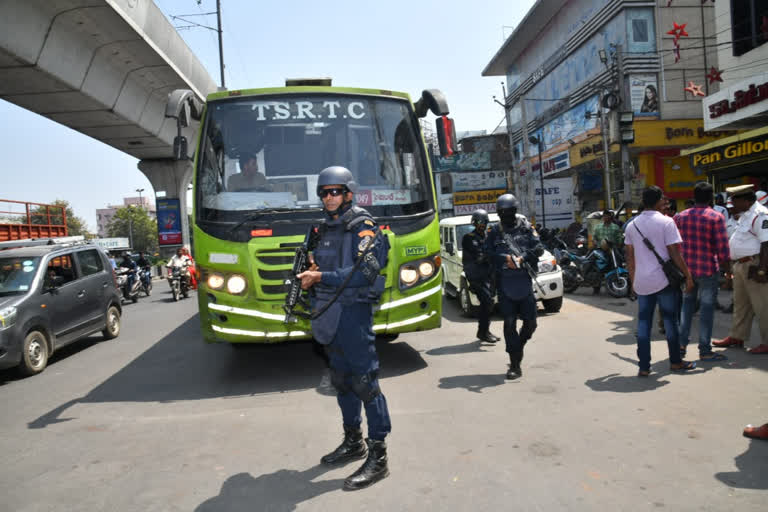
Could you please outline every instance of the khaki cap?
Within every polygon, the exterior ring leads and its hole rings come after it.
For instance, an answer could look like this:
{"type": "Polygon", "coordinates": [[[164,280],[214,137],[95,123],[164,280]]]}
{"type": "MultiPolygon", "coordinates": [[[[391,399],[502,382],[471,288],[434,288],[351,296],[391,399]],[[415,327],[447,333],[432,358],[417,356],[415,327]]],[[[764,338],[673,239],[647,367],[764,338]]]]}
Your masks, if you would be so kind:
{"type": "Polygon", "coordinates": [[[743,185],[726,188],[726,190],[731,197],[736,197],[752,193],[754,193],[754,184],[749,184],[747,185],[743,185]]]}

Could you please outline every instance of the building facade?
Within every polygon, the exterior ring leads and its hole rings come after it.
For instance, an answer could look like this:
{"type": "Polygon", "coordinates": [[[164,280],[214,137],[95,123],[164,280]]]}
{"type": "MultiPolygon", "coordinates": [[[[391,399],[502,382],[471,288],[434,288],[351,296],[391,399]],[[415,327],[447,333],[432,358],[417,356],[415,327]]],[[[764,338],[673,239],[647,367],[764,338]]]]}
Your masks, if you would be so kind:
{"type": "Polygon", "coordinates": [[[109,224],[119,208],[130,206],[142,207],[147,210],[150,216],[156,219],[156,207],[149,197],[141,196],[143,197],[124,197],[122,205],[109,205],[105,208],[96,210],[97,226],[97,233],[100,238],[105,238],[109,236],[108,229],[109,224]]]}
{"type": "Polygon", "coordinates": [[[515,169],[515,188],[529,214],[540,213],[542,192],[548,190],[547,179],[573,179],[573,208],[577,215],[608,207],[617,207],[625,201],[637,202],[641,189],[654,184],[661,186],[671,198],[684,199],[691,196],[693,183],[699,179],[687,156],[680,156],[680,151],[731,134],[706,132],[702,118],[702,95],[720,92],[720,82],[707,80],[710,68],[718,69],[717,33],[713,3],[707,0],[538,0],[485,68],[483,76],[506,76],[508,130],[515,169]]]}
{"type": "Polygon", "coordinates": [[[708,130],[721,130],[736,129],[745,130],[738,134],[688,151],[691,165],[698,173],[709,176],[719,189],[737,180],[748,180],[763,190],[768,190],[768,0],[731,0],[718,2],[715,7],[715,28],[718,35],[718,59],[722,82],[718,91],[714,91],[703,100],[704,127],[708,130]]]}

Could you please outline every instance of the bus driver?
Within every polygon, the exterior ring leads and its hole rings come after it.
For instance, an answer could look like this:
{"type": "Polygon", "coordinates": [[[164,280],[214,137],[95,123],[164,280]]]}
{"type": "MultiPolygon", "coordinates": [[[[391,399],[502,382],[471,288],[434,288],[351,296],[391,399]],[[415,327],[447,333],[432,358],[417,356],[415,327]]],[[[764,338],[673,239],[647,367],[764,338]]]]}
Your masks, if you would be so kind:
{"type": "Polygon", "coordinates": [[[239,163],[240,167],[240,173],[230,176],[228,180],[228,190],[233,191],[269,191],[268,185],[265,175],[259,171],[258,164],[257,155],[253,153],[244,153],[240,155],[239,163]]]}

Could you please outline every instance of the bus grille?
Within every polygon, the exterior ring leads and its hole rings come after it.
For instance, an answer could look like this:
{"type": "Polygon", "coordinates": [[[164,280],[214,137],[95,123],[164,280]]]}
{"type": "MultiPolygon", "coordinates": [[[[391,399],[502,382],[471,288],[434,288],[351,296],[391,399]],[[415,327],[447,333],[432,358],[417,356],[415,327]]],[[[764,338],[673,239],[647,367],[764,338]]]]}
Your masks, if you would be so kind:
{"type": "Polygon", "coordinates": [[[294,252],[293,247],[282,247],[282,243],[280,248],[263,249],[257,250],[254,254],[254,266],[257,273],[257,287],[259,296],[269,296],[269,298],[275,299],[284,297],[288,290],[289,286],[285,284],[285,281],[291,278],[291,273],[294,257],[294,252]]]}

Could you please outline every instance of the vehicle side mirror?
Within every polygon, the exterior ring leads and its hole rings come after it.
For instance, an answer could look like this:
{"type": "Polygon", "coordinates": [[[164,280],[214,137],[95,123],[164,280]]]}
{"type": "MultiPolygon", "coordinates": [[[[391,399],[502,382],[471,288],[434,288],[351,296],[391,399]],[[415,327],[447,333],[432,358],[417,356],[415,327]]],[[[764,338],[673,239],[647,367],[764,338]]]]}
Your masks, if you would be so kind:
{"type": "Polygon", "coordinates": [[[446,252],[451,255],[453,255],[455,254],[455,250],[453,242],[446,242],[445,245],[446,252]]]}
{"type": "Polygon", "coordinates": [[[440,155],[444,157],[451,156],[457,153],[457,145],[454,121],[446,116],[444,115],[436,119],[436,128],[440,153],[440,155]]]}

